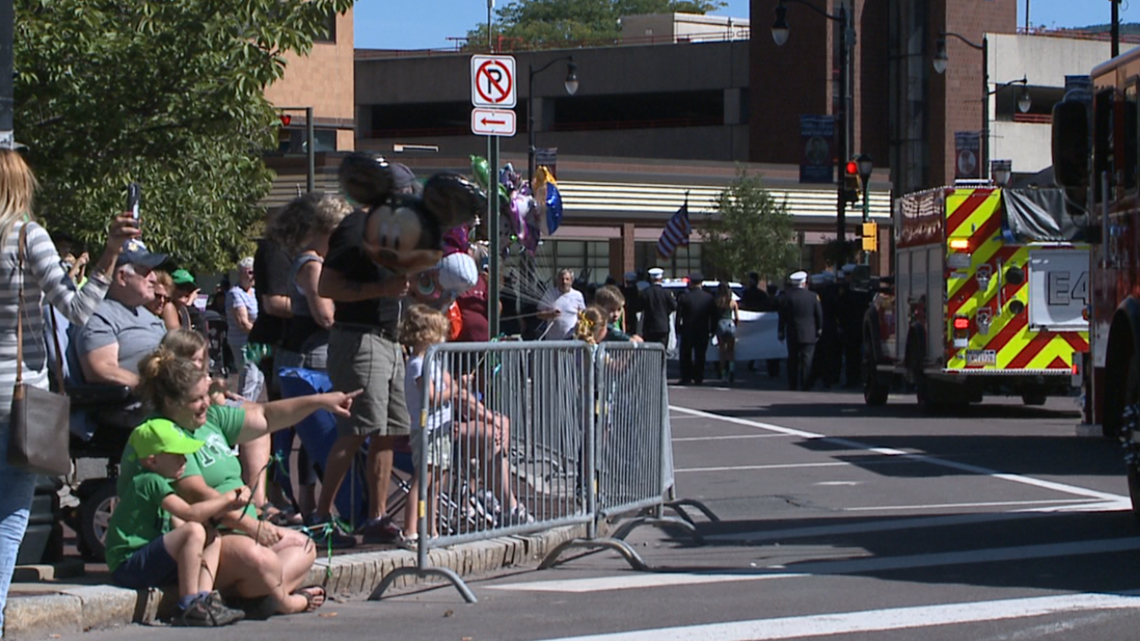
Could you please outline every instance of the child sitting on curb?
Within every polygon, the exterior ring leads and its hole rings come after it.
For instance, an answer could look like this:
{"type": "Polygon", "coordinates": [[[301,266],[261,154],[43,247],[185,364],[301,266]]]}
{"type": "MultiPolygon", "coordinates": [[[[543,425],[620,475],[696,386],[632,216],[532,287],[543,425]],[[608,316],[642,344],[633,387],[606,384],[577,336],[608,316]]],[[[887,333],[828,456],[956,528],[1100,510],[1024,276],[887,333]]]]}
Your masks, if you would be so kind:
{"type": "Polygon", "coordinates": [[[244,618],[244,612],[228,608],[213,587],[219,561],[220,540],[208,522],[214,517],[243,506],[250,493],[244,486],[210,500],[189,504],[175,493],[171,483],[183,474],[187,457],[205,444],[188,437],[169,420],[157,418],[141,424],[130,435],[123,460],[137,460],[138,466],[125,465],[116,485],[120,501],[110,520],[106,537],[106,559],[115,584],[138,590],[177,583],[179,587],[178,613],[172,623],[177,626],[210,627],[227,625],[244,618]]]}
{"type": "Polygon", "coordinates": [[[408,309],[400,326],[399,334],[401,341],[408,349],[409,358],[405,366],[405,380],[404,387],[409,414],[413,420],[411,439],[413,462],[417,466],[410,485],[408,499],[405,508],[403,542],[408,547],[417,544],[419,535],[417,512],[419,482],[427,486],[428,501],[426,514],[432,537],[438,537],[438,492],[432,480],[438,478],[444,483],[442,476],[450,467],[453,436],[452,431],[451,376],[440,367],[435,371],[430,381],[424,379],[424,355],[431,346],[445,342],[450,333],[450,323],[445,315],[425,305],[414,305],[408,309]],[[422,471],[419,467],[425,447],[427,466],[422,471]],[[428,407],[423,406],[425,387],[428,394],[428,407]]]}

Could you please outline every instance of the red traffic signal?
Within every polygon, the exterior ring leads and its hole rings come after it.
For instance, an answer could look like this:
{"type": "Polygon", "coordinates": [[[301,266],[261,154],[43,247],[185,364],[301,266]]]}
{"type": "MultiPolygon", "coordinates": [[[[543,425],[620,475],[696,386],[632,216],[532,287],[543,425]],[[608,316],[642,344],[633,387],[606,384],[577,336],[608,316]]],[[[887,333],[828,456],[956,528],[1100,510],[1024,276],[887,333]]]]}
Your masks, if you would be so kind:
{"type": "Polygon", "coordinates": [[[854,160],[849,160],[844,164],[843,187],[843,198],[846,202],[851,203],[858,201],[861,188],[861,180],[858,171],[858,163],[854,160]]]}
{"type": "Polygon", "coordinates": [[[283,113],[278,116],[282,125],[283,126],[288,127],[291,123],[291,115],[283,113]]]}

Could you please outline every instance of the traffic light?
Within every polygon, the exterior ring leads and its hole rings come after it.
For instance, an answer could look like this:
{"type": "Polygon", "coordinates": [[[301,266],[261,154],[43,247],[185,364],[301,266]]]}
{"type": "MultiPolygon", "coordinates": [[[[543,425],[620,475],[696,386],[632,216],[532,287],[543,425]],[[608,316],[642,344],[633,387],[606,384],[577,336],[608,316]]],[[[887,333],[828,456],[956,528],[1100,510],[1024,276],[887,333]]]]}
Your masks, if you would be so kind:
{"type": "Polygon", "coordinates": [[[873,222],[866,222],[862,224],[862,249],[866,252],[873,252],[878,251],[877,246],[878,242],[877,223],[873,222]]]}
{"type": "Polygon", "coordinates": [[[843,189],[843,198],[845,202],[854,203],[858,201],[861,190],[861,181],[858,169],[858,163],[854,160],[849,160],[844,164],[843,189]]]}

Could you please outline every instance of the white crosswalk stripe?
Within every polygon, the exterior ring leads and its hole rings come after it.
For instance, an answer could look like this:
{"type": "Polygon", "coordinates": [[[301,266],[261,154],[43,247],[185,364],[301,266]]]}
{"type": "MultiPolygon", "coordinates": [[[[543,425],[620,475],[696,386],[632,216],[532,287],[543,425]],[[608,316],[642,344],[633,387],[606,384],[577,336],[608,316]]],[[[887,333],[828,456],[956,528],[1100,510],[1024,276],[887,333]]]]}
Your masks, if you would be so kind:
{"type": "Polygon", "coordinates": [[[1116,595],[1100,594],[1077,594],[883,609],[855,612],[833,613],[663,628],[550,639],[543,641],[760,641],[920,628],[1011,619],[1019,619],[1086,611],[1140,609],[1140,599],[1135,592],[1116,595]]]}

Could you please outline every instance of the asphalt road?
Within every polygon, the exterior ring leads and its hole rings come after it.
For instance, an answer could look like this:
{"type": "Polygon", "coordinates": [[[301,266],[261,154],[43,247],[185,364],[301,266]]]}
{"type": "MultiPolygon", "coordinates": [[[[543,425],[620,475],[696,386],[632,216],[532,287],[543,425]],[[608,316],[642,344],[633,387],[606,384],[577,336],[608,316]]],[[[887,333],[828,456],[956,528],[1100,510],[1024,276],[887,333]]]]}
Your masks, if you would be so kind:
{"type": "MultiPolygon", "coordinates": [[[[480,603],[468,606],[451,587],[395,595],[380,602],[330,602],[318,614],[242,623],[223,630],[164,630],[163,639],[434,639],[459,641],[632,640],[640,641],[835,638],[850,640],[1129,639],[1140,625],[1140,546],[1139,527],[1130,512],[1118,443],[1074,436],[1078,417],[1071,399],[1053,399],[1045,408],[1025,408],[1017,401],[990,400],[953,416],[928,417],[918,414],[910,397],[892,397],[889,406],[870,411],[855,392],[788,393],[769,389],[703,388],[670,388],[677,482],[680,496],[702,500],[721,520],[698,519],[706,544],[698,547],[680,531],[638,529],[629,539],[656,572],[634,572],[612,551],[579,555],[550,570],[518,572],[471,582],[480,603]]],[[[90,640],[152,639],[153,628],[133,628],[83,635],[90,640]]]]}

